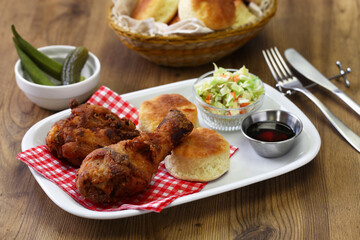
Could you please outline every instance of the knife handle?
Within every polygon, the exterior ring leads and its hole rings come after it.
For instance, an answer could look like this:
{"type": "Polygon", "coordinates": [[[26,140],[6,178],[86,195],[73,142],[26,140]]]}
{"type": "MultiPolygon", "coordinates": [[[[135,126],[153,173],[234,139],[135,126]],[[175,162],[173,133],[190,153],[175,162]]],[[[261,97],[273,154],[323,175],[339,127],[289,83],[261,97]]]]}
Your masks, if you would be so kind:
{"type": "Polygon", "coordinates": [[[359,152],[360,152],[360,137],[348,127],[329,110],[319,99],[314,96],[311,92],[304,88],[296,88],[295,90],[301,92],[311,100],[318,107],[331,123],[335,128],[350,144],[352,146],[359,152]]]}
{"type": "Polygon", "coordinates": [[[340,89],[336,89],[332,91],[335,95],[336,95],[350,107],[359,115],[360,115],[360,105],[347,95],[342,91],[340,89]]]}

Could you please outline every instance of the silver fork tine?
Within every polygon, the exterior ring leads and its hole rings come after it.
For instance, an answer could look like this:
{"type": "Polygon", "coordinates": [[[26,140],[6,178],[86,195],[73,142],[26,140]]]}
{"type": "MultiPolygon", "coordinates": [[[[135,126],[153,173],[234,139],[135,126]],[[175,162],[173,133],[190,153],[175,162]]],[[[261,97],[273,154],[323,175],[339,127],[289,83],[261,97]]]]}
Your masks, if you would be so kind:
{"type": "Polygon", "coordinates": [[[283,74],[281,72],[278,67],[278,65],[274,59],[270,51],[268,50],[266,50],[266,52],[273,68],[274,68],[274,70],[276,73],[278,77],[278,80],[276,81],[281,81],[285,79],[283,74]]]}
{"type": "Polygon", "coordinates": [[[292,71],[291,71],[281,55],[277,48],[278,47],[274,47],[274,49],[273,53],[281,63],[278,63],[279,65],[284,67],[285,71],[283,72],[285,76],[288,75],[287,77],[293,76],[293,75],[292,71]]]}
{"type": "Polygon", "coordinates": [[[275,71],[268,57],[266,52],[263,49],[262,51],[263,55],[266,62],[272,75],[273,75],[273,78],[277,81],[275,82],[279,82],[280,78],[279,80],[278,76],[275,71]]]}
{"type": "Polygon", "coordinates": [[[277,63],[275,64],[278,68],[280,70],[278,70],[279,72],[278,73],[282,76],[280,77],[284,80],[288,78],[289,77],[287,73],[285,71],[284,66],[283,68],[282,64],[276,54],[273,48],[270,48],[271,55],[269,56],[275,60],[273,61],[277,63]]]}
{"type": "MultiPolygon", "coordinates": [[[[278,84],[280,80],[281,81],[280,77],[279,77],[274,68],[276,68],[276,64],[274,64],[274,60],[272,59],[269,51],[267,49],[266,51],[262,50],[263,55],[266,62],[273,77],[278,84]],[[269,59],[270,57],[272,60],[272,61],[269,59]],[[268,56],[269,54],[269,58],[268,56]]],[[[277,86],[280,92],[284,92],[283,91],[281,86],[277,84],[276,86],[277,86]]]]}

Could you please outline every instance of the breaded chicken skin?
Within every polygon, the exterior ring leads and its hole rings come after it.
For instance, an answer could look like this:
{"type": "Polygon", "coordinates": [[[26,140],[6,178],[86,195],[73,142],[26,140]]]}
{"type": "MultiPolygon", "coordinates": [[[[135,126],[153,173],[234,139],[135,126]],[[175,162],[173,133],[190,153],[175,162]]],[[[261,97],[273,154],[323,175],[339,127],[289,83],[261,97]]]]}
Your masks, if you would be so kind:
{"type": "Polygon", "coordinates": [[[79,105],[77,101],[73,99],[70,104],[71,110],[71,114],[68,118],[60,120],[54,124],[48,133],[46,139],[46,145],[53,155],[61,159],[65,159],[72,165],[76,167],[80,166],[82,161],[89,153],[98,148],[104,147],[118,142],[122,140],[132,139],[140,134],[135,125],[131,120],[125,118],[120,118],[109,110],[101,106],[86,104],[79,105]]]}
{"type": "Polygon", "coordinates": [[[142,132],[140,136],[133,139],[124,141],[99,149],[95,150],[85,158],[78,171],[75,179],[77,188],[82,195],[87,199],[96,203],[105,203],[117,201],[133,195],[145,190],[149,185],[153,177],[158,170],[158,165],[171,151],[178,142],[192,131],[193,127],[192,123],[186,118],[184,114],[177,110],[171,110],[155,131],[150,133],[142,132]]]}

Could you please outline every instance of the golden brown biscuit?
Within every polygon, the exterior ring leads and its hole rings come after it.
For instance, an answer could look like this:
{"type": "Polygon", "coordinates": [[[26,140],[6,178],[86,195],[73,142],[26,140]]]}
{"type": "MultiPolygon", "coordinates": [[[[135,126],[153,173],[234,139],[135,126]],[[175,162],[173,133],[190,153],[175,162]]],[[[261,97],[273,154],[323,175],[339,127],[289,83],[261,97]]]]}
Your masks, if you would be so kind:
{"type": "Polygon", "coordinates": [[[230,162],[229,156],[230,154],[230,144],[219,134],[214,130],[200,127],[193,130],[191,134],[183,139],[181,143],[176,147],[173,150],[171,154],[165,158],[165,166],[169,173],[176,178],[183,180],[205,182],[210,181],[218,178],[229,170],[230,162]]]}
{"type": "Polygon", "coordinates": [[[135,19],[140,20],[146,19],[151,17],[155,19],[155,21],[164,23],[168,23],[169,21],[173,19],[177,12],[179,0],[138,0],[137,3],[130,16],[135,19]]]}
{"type": "Polygon", "coordinates": [[[262,1],[263,0],[245,0],[248,2],[252,2],[259,6],[261,5],[262,1]]]}
{"type": "Polygon", "coordinates": [[[181,110],[189,120],[193,123],[194,127],[198,127],[199,126],[196,106],[188,100],[183,96],[179,94],[163,94],[147,101],[145,101],[141,104],[139,112],[139,130],[147,132],[151,132],[155,130],[163,119],[171,109],[181,110]]]}
{"type": "Polygon", "coordinates": [[[256,18],[256,16],[252,14],[242,0],[235,0],[234,2],[236,10],[236,16],[235,21],[232,26],[232,28],[236,28],[240,26],[255,20],[256,18]]]}
{"type": "Polygon", "coordinates": [[[235,9],[234,0],[179,0],[179,6],[178,13],[181,20],[191,18],[196,18],[200,20],[209,28],[215,30],[219,30],[231,27],[235,20],[235,9]]]}
{"type": "Polygon", "coordinates": [[[176,13],[176,15],[172,18],[174,19],[170,20],[171,21],[167,24],[170,25],[174,24],[180,21],[180,19],[178,15],[178,13],[176,13]]]}

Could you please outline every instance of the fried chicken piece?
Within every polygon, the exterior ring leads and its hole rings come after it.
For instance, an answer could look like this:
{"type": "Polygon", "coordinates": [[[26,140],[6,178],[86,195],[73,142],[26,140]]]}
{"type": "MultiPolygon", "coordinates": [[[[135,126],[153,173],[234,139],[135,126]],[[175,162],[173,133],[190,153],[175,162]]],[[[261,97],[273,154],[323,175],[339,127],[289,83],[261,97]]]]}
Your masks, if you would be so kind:
{"type": "Polygon", "coordinates": [[[95,150],[86,157],[78,171],[75,179],[77,188],[82,195],[87,199],[96,203],[107,203],[117,201],[136,194],[145,190],[158,170],[158,165],[171,151],[178,142],[192,131],[193,127],[192,123],[186,118],[184,114],[177,110],[171,110],[155,131],[150,133],[142,132],[140,136],[130,140],[122,141],[104,148],[95,150]]]}
{"type": "Polygon", "coordinates": [[[104,107],[85,103],[80,106],[74,98],[70,104],[72,114],[68,118],[60,120],[54,124],[48,133],[46,139],[46,145],[53,155],[60,159],[66,159],[72,166],[79,167],[84,158],[95,149],[104,147],[118,142],[122,140],[132,139],[135,137],[139,136],[139,132],[136,128],[135,124],[130,120],[126,118],[120,118],[109,110],[104,107]]]}

